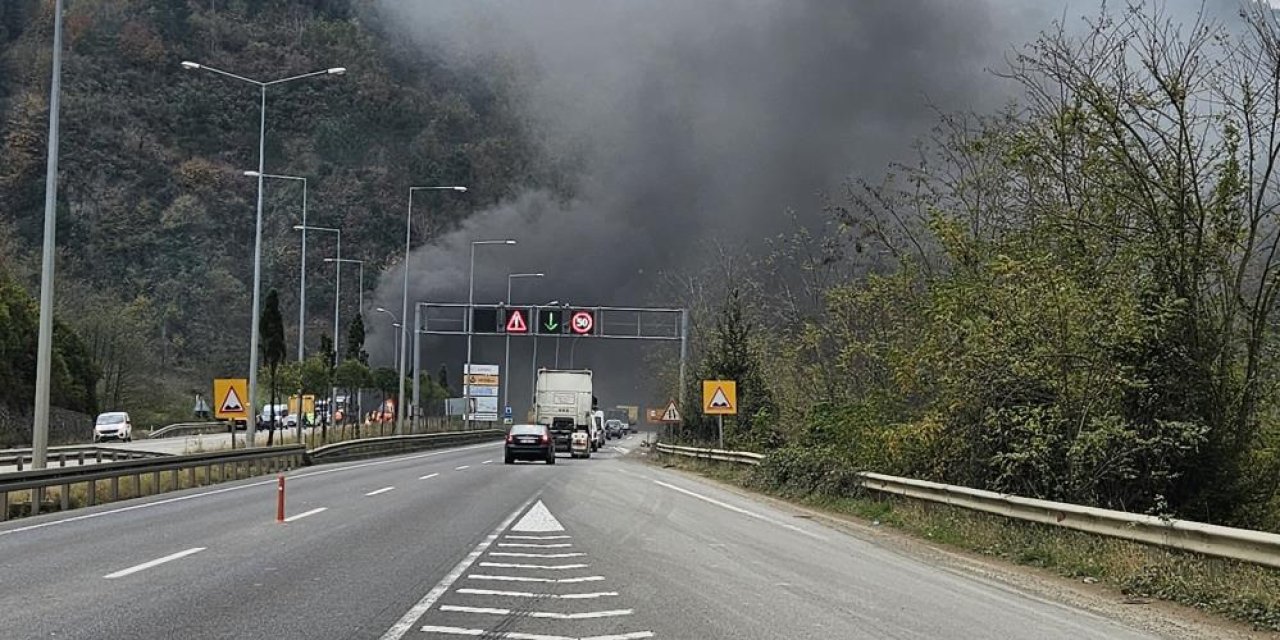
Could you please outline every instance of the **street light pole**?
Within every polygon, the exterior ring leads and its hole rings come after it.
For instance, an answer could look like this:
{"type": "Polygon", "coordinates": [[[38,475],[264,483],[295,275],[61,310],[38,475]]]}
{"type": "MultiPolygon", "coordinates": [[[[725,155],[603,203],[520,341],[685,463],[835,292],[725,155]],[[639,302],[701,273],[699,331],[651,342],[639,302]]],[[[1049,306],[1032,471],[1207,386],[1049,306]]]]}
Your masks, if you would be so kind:
{"type": "MultiPolygon", "coordinates": [[[[468,189],[464,186],[413,186],[409,188],[408,201],[408,209],[406,220],[405,247],[401,317],[407,320],[408,316],[408,292],[410,259],[412,224],[412,205],[414,192],[421,190],[448,190],[465,193],[468,189]]],[[[406,371],[404,354],[400,352],[398,369],[399,377],[399,384],[397,405],[396,434],[402,434],[403,430],[405,395],[405,381],[406,371]]],[[[418,331],[416,325],[413,330],[418,331]]]]}
{"type": "Polygon", "coordinates": [[[205,70],[258,86],[260,90],[260,130],[257,184],[257,199],[255,223],[254,264],[250,340],[250,366],[248,384],[246,446],[254,446],[256,442],[256,401],[258,362],[261,268],[263,195],[265,152],[265,129],[266,91],[268,86],[321,75],[340,75],[345,73],[345,68],[337,67],[265,82],[256,80],[190,61],[182,61],[182,67],[191,70],[205,70]]]}
{"type": "MultiPolygon", "coordinates": [[[[504,364],[500,380],[503,390],[503,396],[504,418],[506,408],[510,407],[509,394],[512,378],[510,367],[510,336],[508,332],[505,338],[505,347],[504,364]]],[[[512,306],[512,284],[514,279],[521,278],[543,278],[545,273],[517,273],[508,275],[508,284],[506,302],[507,307],[512,306]]],[[[536,335],[537,318],[530,318],[527,323],[531,334],[536,335]]]]}
{"type": "MultiPolygon", "coordinates": [[[[508,240],[489,240],[471,241],[469,276],[469,285],[467,319],[467,347],[466,360],[464,364],[464,390],[465,406],[469,409],[471,405],[470,401],[471,397],[468,389],[470,385],[465,384],[466,378],[472,359],[472,343],[473,333],[472,318],[474,311],[474,280],[475,250],[478,245],[516,245],[516,240],[506,239],[508,240]]],[[[471,421],[471,414],[464,413],[464,426],[469,430],[471,421]]],[[[507,372],[500,372],[500,375],[507,375],[507,372]]]]}
{"type": "MultiPolygon", "coordinates": [[[[308,230],[332,233],[336,234],[336,254],[339,260],[335,265],[337,269],[335,282],[334,305],[333,345],[333,352],[332,365],[335,370],[340,362],[339,331],[340,290],[341,276],[341,230],[336,228],[302,225],[295,225],[294,229],[304,232],[308,230]]],[[[336,383],[331,386],[331,394],[329,404],[329,418],[332,422],[336,416],[336,405],[337,389],[336,383]]]]}
{"type": "Polygon", "coordinates": [[[307,236],[308,222],[308,179],[304,177],[276,174],[261,174],[257,171],[244,171],[244,176],[297,181],[302,182],[303,195],[302,206],[300,262],[299,279],[300,284],[299,293],[299,313],[297,347],[298,361],[302,362],[305,358],[305,349],[306,287],[307,236]]]}
{"type": "MultiPolygon", "coordinates": [[[[364,286],[364,261],[357,259],[348,259],[340,257],[340,236],[339,234],[338,257],[334,258],[324,258],[324,263],[332,263],[340,267],[342,263],[353,264],[357,264],[359,269],[359,294],[357,314],[363,324],[362,310],[363,312],[364,286]]],[[[363,413],[362,397],[363,393],[357,389],[357,420],[362,419],[363,413]]],[[[335,306],[335,332],[337,327],[336,320],[336,303],[335,306]]]]}
{"type": "MultiPolygon", "coordinates": [[[[55,0],[54,28],[49,115],[42,260],[36,377],[36,392],[34,400],[32,450],[32,468],[41,470],[46,466],[50,404],[51,372],[53,334],[53,298],[56,233],[56,207],[59,142],[63,5],[62,0],[55,0]]],[[[39,491],[33,490],[32,513],[38,512],[39,491]]]]}

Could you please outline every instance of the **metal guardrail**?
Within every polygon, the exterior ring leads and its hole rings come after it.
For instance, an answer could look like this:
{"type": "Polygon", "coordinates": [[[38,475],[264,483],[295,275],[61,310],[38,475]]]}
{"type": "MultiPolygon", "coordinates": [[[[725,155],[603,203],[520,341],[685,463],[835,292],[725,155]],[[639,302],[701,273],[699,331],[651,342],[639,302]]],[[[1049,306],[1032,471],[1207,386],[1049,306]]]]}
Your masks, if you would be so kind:
{"type": "Polygon", "coordinates": [[[504,430],[479,430],[475,431],[377,437],[346,441],[322,446],[308,452],[306,457],[309,464],[347,460],[424,450],[496,440],[506,435],[504,430]]]}
{"type": "MultiPolygon", "coordinates": [[[[91,463],[101,463],[105,461],[131,460],[146,458],[166,457],[170,454],[154,452],[118,449],[93,445],[71,445],[67,446],[50,447],[47,454],[47,464],[52,465],[56,463],[58,467],[66,467],[70,464],[81,466],[91,463]]],[[[0,451],[0,467],[14,466],[19,473],[26,467],[31,464],[32,454],[31,449],[9,449],[0,451]]]]}
{"type": "Polygon", "coordinates": [[[97,502],[98,481],[108,481],[110,501],[119,499],[119,479],[129,477],[134,477],[134,494],[141,495],[141,476],[151,475],[153,492],[159,492],[161,473],[172,472],[172,488],[180,487],[179,472],[187,471],[188,486],[199,486],[196,469],[206,468],[205,481],[212,480],[215,468],[220,471],[219,481],[297,468],[303,465],[306,453],[305,446],[291,446],[208,453],[110,462],[80,467],[56,468],[0,474],[0,522],[9,517],[9,493],[26,490],[31,492],[31,516],[40,512],[43,490],[52,487],[60,487],[61,510],[69,509],[71,485],[86,484],[86,506],[91,506],[97,502]]]}
{"type": "MultiPolygon", "coordinates": [[[[1057,526],[1104,536],[1280,568],[1280,534],[1179,520],[1024,497],[934,482],[867,472],[858,473],[862,486],[867,489],[1025,521],[1057,526]]],[[[693,448],[658,443],[655,448],[660,452],[689,457],[757,465],[766,457],[760,454],[693,448]]]]}
{"type": "Polygon", "coordinates": [[[739,463],[753,465],[759,465],[765,456],[761,454],[713,449],[704,449],[659,443],[653,447],[660,452],[697,458],[739,463]]]}
{"type": "Polygon", "coordinates": [[[174,434],[189,432],[203,433],[207,431],[227,431],[227,423],[223,422],[191,422],[189,423],[181,423],[171,424],[152,431],[147,434],[148,439],[162,438],[174,434]]]}

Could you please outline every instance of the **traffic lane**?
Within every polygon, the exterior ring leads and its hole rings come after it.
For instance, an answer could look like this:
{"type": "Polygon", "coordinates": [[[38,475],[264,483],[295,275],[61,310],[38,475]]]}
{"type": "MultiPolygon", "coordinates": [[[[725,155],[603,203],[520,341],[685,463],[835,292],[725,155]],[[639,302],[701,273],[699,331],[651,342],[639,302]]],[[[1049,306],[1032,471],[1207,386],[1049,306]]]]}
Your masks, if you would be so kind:
{"type": "MultiPolygon", "coordinates": [[[[185,539],[198,540],[206,531],[203,526],[215,518],[217,530],[230,530],[275,521],[276,479],[272,475],[253,478],[118,502],[72,511],[15,520],[0,525],[0,557],[5,558],[6,576],[18,581],[48,582],[80,566],[99,567],[102,559],[116,556],[120,550],[185,539]],[[57,562],[51,564],[48,550],[57,549],[57,562]]],[[[500,443],[489,443],[456,449],[432,451],[387,458],[304,468],[286,474],[286,504],[289,515],[364,493],[356,491],[361,487],[379,484],[387,477],[416,478],[425,473],[440,472],[497,458],[501,453],[500,443]]]]}
{"type": "Polygon", "coordinates": [[[190,637],[283,638],[361,637],[372,629],[385,627],[436,574],[451,564],[521,499],[555,477],[556,467],[481,465],[476,469],[454,470],[461,459],[435,465],[437,476],[422,481],[418,470],[380,468],[380,476],[349,482],[325,512],[282,526],[262,517],[235,528],[219,528],[215,514],[168,531],[167,536],[106,561],[114,570],[198,544],[204,551],[123,578],[107,580],[100,568],[82,569],[65,580],[46,581],[24,595],[0,599],[0,624],[7,629],[34,629],[33,636],[108,637],[190,637]],[[381,482],[396,486],[398,490],[370,497],[362,489],[381,482]]]}
{"type": "Polygon", "coordinates": [[[1049,602],[1007,586],[943,569],[677,474],[629,462],[618,462],[591,470],[583,481],[549,487],[544,499],[562,505],[560,516],[582,544],[591,548],[612,544],[610,553],[596,556],[594,570],[619,577],[618,587],[641,595],[634,622],[664,637],[733,638],[1116,638],[1131,639],[1153,637],[1088,612],[1049,602]]]}

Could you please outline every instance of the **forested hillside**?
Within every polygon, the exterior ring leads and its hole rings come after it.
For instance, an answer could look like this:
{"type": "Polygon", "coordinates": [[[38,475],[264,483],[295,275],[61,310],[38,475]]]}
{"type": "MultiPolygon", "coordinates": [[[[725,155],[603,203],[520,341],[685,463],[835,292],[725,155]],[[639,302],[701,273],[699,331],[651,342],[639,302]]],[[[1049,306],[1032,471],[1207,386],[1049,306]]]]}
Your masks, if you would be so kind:
{"type": "MultiPolygon", "coordinates": [[[[258,93],[254,86],[206,72],[183,70],[180,61],[192,60],[264,81],[342,65],[349,72],[272,87],[268,94],[266,170],[309,178],[309,224],[343,228],[344,256],[366,260],[369,277],[395,260],[402,242],[406,190],[412,184],[467,184],[468,198],[426,198],[431,214],[417,219],[415,236],[423,241],[466,216],[468,211],[492,204],[522,186],[554,183],[510,105],[519,88],[500,66],[481,61],[471,68],[447,67],[381,29],[369,4],[352,0],[204,0],[77,0],[67,3],[61,124],[57,302],[61,320],[82,339],[100,380],[97,405],[158,413],[189,410],[190,392],[205,390],[213,376],[242,372],[247,359],[256,182],[241,173],[257,165],[258,93]]],[[[53,2],[5,0],[0,9],[0,270],[34,295],[42,229],[47,109],[53,2]]],[[[276,287],[283,309],[297,309],[298,234],[290,228],[300,222],[301,190],[296,183],[268,181],[264,223],[264,288],[276,287]]],[[[333,254],[332,238],[314,233],[309,243],[309,348],[314,350],[322,333],[331,333],[333,268],[320,260],[333,254]]],[[[0,386],[0,404],[29,407],[30,385],[0,386]]],[[[358,304],[351,270],[344,282],[344,315],[350,318],[358,304]]]]}

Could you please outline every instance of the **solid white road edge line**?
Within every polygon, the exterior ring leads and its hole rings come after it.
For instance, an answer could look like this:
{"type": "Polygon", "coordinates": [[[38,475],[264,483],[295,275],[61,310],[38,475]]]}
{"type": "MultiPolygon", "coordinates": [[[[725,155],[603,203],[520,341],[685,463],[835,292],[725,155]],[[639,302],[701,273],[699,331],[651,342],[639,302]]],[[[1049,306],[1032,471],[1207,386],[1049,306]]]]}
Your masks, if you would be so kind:
{"type": "Polygon", "coordinates": [[[370,496],[374,496],[394,490],[396,488],[393,486],[388,486],[364,494],[366,497],[370,496]]]}
{"type": "Polygon", "coordinates": [[[106,579],[114,579],[124,577],[156,566],[200,552],[206,549],[205,547],[195,547],[153,560],[111,573],[103,576],[106,579]]]}
{"type": "Polygon", "coordinates": [[[327,507],[320,507],[285,518],[283,522],[288,523],[296,521],[322,512],[327,510],[327,507]]]}
{"type": "MultiPolygon", "coordinates": [[[[277,479],[272,479],[243,484],[197,493],[190,494],[86,514],[0,531],[0,537],[55,526],[144,509],[266,485],[276,485],[277,479]]],[[[286,478],[292,480],[345,471],[371,466],[387,464],[465,451],[499,444],[495,442],[450,449],[434,451],[421,454],[351,464],[351,465],[292,475],[286,473],[286,478]]]]}
{"type": "Polygon", "coordinates": [[[395,623],[386,633],[381,636],[381,640],[398,640],[410,631],[415,623],[480,557],[489,547],[538,496],[535,494],[506,518],[464,558],[433,588],[395,623]]]}
{"type": "Polygon", "coordinates": [[[625,609],[588,612],[566,613],[531,611],[514,611],[510,609],[448,605],[441,605],[438,610],[450,612],[487,614],[508,616],[512,615],[544,619],[571,620],[626,616],[634,613],[634,609],[625,609]]]}
{"type": "Polygon", "coordinates": [[[731,511],[794,531],[818,540],[827,540],[823,536],[816,534],[799,527],[773,519],[768,517],[724,502],[659,480],[652,480],[656,484],[731,511]]]}

